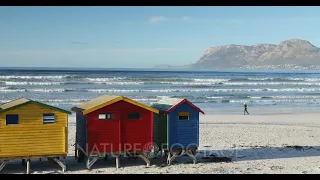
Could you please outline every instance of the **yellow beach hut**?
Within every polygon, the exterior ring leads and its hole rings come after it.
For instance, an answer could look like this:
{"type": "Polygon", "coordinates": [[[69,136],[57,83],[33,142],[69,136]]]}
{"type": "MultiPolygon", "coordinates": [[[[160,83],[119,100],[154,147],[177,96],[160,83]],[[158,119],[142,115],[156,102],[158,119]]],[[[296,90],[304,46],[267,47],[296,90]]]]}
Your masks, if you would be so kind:
{"type": "Polygon", "coordinates": [[[23,161],[27,160],[27,174],[30,174],[30,159],[37,158],[37,159],[46,158],[54,160],[58,165],[59,163],[64,173],[66,170],[66,158],[68,151],[68,116],[71,112],[55,107],[25,98],[20,98],[0,105],[0,171],[5,167],[10,160],[15,160],[20,159],[23,161]],[[58,160],[61,156],[62,161],[58,160]]]}

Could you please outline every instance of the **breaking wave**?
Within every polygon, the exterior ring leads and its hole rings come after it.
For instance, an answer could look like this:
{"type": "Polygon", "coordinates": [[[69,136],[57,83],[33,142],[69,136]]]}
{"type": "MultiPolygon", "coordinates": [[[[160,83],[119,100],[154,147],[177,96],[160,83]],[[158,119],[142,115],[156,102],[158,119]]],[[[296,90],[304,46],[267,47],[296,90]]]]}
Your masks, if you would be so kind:
{"type": "Polygon", "coordinates": [[[242,88],[236,89],[232,89],[212,88],[210,89],[206,88],[200,89],[196,89],[188,88],[190,89],[185,88],[177,89],[114,89],[110,88],[112,89],[88,89],[89,92],[148,92],[161,93],[180,92],[260,92],[264,91],[273,92],[320,92],[320,88],[278,88],[280,89],[272,88],[254,88],[246,89],[242,88]]]}

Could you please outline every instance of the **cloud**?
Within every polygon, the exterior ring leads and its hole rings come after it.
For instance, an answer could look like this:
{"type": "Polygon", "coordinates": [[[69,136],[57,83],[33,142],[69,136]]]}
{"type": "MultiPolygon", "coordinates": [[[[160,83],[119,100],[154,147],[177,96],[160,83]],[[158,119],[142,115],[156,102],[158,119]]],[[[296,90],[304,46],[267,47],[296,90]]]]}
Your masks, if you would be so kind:
{"type": "Polygon", "coordinates": [[[149,18],[149,23],[152,24],[158,23],[161,22],[169,20],[168,19],[162,16],[157,16],[149,18]]]}
{"type": "Polygon", "coordinates": [[[184,16],[180,19],[182,19],[182,21],[191,21],[192,19],[192,18],[188,16],[184,16]]]}
{"type": "Polygon", "coordinates": [[[168,52],[180,52],[193,50],[195,49],[189,48],[115,48],[111,49],[92,49],[72,50],[42,50],[44,51],[36,50],[26,50],[14,51],[0,52],[0,56],[33,56],[31,57],[38,56],[43,56],[64,55],[83,55],[104,54],[123,53],[141,53],[168,52]]]}

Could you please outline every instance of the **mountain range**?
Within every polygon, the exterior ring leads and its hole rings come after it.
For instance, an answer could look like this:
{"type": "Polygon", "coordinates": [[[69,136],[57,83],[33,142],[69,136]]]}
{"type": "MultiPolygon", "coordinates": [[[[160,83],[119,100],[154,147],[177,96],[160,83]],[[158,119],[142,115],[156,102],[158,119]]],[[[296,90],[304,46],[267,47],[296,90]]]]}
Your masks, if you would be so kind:
{"type": "Polygon", "coordinates": [[[265,69],[320,69],[320,49],[309,42],[310,41],[299,39],[291,39],[280,42],[280,44],[258,44],[250,46],[244,45],[236,45],[234,44],[222,46],[210,47],[205,50],[203,54],[195,63],[181,66],[160,65],[154,66],[157,68],[180,68],[215,69],[227,68],[234,69],[258,69],[256,68],[265,69]]]}

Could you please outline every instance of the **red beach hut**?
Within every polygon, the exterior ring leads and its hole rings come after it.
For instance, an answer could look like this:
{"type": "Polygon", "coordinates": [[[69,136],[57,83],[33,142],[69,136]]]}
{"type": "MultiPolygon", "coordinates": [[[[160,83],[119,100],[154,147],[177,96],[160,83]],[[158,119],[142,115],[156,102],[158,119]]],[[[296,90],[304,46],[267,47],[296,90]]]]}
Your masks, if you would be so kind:
{"type": "Polygon", "coordinates": [[[153,123],[154,113],[159,113],[159,110],[156,109],[122,96],[104,95],[105,96],[98,97],[72,108],[72,111],[76,112],[76,158],[81,159],[86,158],[87,160],[86,165],[88,169],[101,157],[108,155],[115,155],[117,168],[119,167],[119,156],[122,154],[138,154],[150,166],[150,161],[142,152],[149,152],[153,150],[153,123]],[[94,157],[91,162],[90,157],[94,157]]]}

